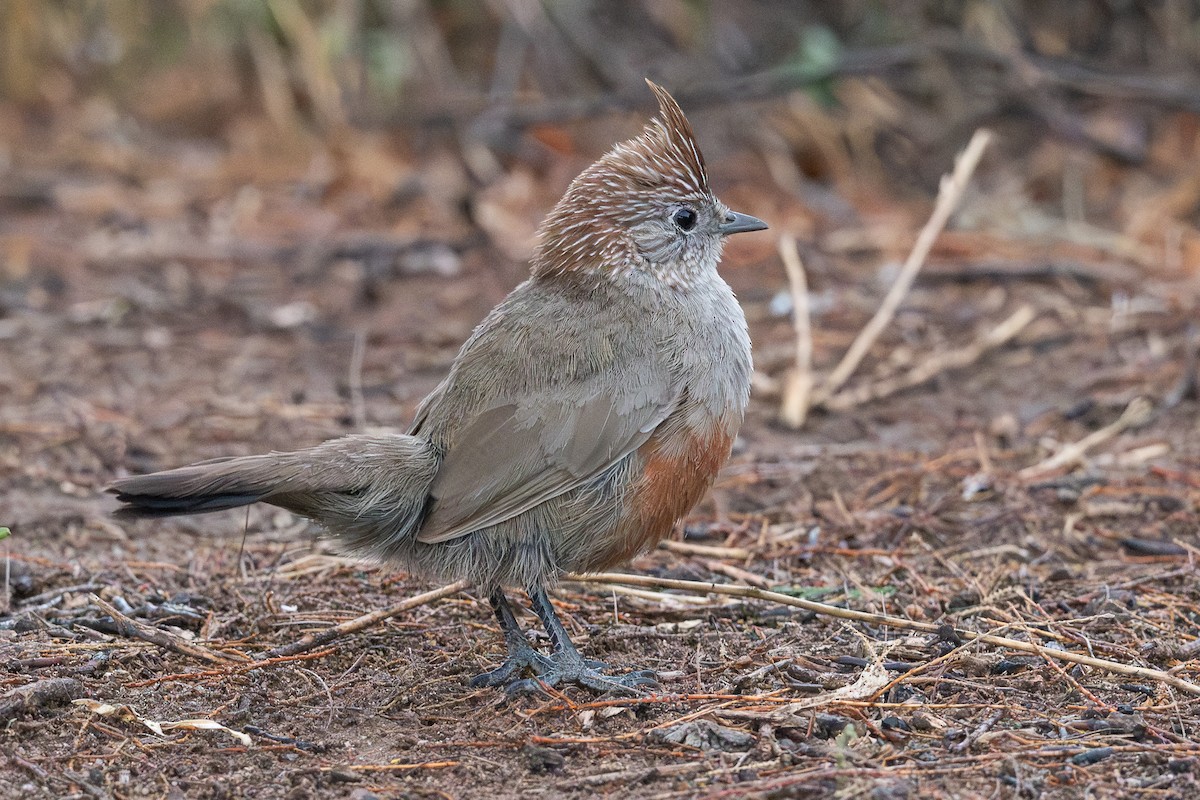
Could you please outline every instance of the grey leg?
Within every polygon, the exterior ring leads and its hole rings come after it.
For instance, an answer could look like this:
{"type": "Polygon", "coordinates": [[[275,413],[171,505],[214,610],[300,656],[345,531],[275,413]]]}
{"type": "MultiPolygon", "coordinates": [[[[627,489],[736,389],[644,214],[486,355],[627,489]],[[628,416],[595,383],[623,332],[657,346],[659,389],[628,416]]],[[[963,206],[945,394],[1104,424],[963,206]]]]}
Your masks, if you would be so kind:
{"type": "Polygon", "coordinates": [[[490,596],[490,602],[504,637],[508,654],[506,660],[497,668],[474,677],[470,682],[471,687],[489,687],[510,684],[528,669],[536,675],[541,675],[553,669],[553,661],[536,651],[522,632],[514,614],[502,590],[497,590],[490,596]]]}
{"type": "Polygon", "coordinates": [[[555,611],[544,589],[539,587],[528,590],[535,612],[541,620],[550,638],[553,648],[551,659],[553,665],[549,670],[539,673],[537,680],[520,680],[509,685],[507,691],[510,695],[538,691],[542,684],[552,687],[564,682],[574,683],[603,693],[639,694],[642,686],[657,685],[654,672],[649,670],[642,670],[619,676],[609,676],[599,672],[605,666],[600,662],[584,660],[573,644],[555,611]]]}

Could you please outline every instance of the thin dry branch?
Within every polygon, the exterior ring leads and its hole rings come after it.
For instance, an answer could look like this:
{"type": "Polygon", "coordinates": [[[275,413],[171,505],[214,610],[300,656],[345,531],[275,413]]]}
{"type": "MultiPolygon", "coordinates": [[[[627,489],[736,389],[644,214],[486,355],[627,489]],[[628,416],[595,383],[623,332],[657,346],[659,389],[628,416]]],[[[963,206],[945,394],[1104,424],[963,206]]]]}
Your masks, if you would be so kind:
{"type": "MultiPolygon", "coordinates": [[[[894,628],[943,635],[947,626],[843,608],[752,587],[614,573],[597,573],[585,575],[568,575],[566,579],[582,582],[643,586],[692,592],[701,592],[756,599],[799,608],[825,616],[851,620],[894,628]]],[[[1150,668],[1135,666],[1058,649],[1047,649],[1035,643],[955,628],[953,633],[961,639],[1034,654],[1045,658],[1076,663],[1114,673],[1162,683],[1194,695],[1200,695],[1200,687],[1167,672],[1150,668]]],[[[1041,631],[1029,631],[1041,635],[1041,631]]]]}
{"type": "Polygon", "coordinates": [[[812,339],[806,274],[795,239],[792,235],[782,235],[779,241],[779,250],[789,281],[793,310],[793,322],[796,338],[796,366],[788,375],[784,385],[780,413],[782,422],[793,430],[802,427],[811,404],[811,396],[814,380],[812,369],[813,343],[812,339]]]}
{"type": "Polygon", "coordinates": [[[1132,400],[1117,420],[1071,444],[1065,446],[1055,454],[1039,463],[1021,470],[1017,475],[1022,479],[1029,479],[1074,464],[1082,459],[1089,450],[1113,438],[1127,429],[1145,424],[1149,419],[1153,411],[1153,406],[1145,397],[1138,397],[1132,400]]]}
{"type": "Polygon", "coordinates": [[[890,322],[910,289],[937,237],[941,232],[958,204],[970,178],[992,136],[986,129],[978,129],[966,147],[956,160],[953,172],[942,179],[934,209],[928,221],[921,231],[901,271],[876,313],[855,339],[838,365],[812,395],[812,405],[820,405],[837,393],[857,368],[867,352],[890,322]]]}
{"type": "Polygon", "coordinates": [[[659,548],[684,555],[695,556],[701,556],[739,561],[743,561],[753,556],[753,551],[744,548],[740,548],[698,544],[693,542],[679,541],[667,539],[659,543],[659,548]]]}
{"type": "Polygon", "coordinates": [[[276,648],[266,653],[270,657],[290,656],[326,645],[341,637],[358,632],[415,608],[458,593],[470,585],[469,581],[461,580],[454,583],[409,598],[391,607],[366,614],[331,627],[318,633],[306,635],[293,643],[276,648]]]}
{"type": "Polygon", "coordinates": [[[185,640],[180,637],[128,617],[109,603],[93,594],[90,598],[91,602],[98,606],[102,611],[112,617],[119,635],[152,643],[174,652],[211,664],[228,664],[242,659],[219,652],[185,640]]]}
{"type": "Polygon", "coordinates": [[[934,354],[904,374],[841,392],[825,400],[823,405],[830,410],[843,410],[886,397],[901,391],[924,383],[942,373],[967,366],[977,361],[989,351],[1002,346],[1017,336],[1037,316],[1032,306],[1023,305],[1009,317],[975,341],[965,347],[934,354]]]}

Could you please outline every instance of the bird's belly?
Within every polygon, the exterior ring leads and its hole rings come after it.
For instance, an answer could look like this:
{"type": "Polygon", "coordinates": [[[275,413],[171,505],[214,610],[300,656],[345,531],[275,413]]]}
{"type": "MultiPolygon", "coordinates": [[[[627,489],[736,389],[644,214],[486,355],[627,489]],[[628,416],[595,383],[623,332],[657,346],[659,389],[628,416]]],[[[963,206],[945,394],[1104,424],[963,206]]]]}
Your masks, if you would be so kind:
{"type": "Polygon", "coordinates": [[[652,547],[668,535],[677,520],[683,516],[704,496],[730,452],[734,435],[723,426],[716,425],[702,432],[669,430],[650,439],[635,453],[632,478],[620,501],[621,509],[607,535],[593,538],[584,559],[574,569],[585,571],[603,570],[615,566],[652,547]]]}
{"type": "Polygon", "coordinates": [[[517,517],[451,541],[418,545],[403,557],[424,572],[450,579],[467,578],[487,591],[500,586],[544,585],[566,572],[598,571],[614,567],[658,543],[670,533],[674,524],[702,498],[729,454],[737,425],[731,419],[715,422],[711,417],[702,425],[682,414],[666,421],[644,445],[598,477],[595,482],[542,503],[517,517]]]}

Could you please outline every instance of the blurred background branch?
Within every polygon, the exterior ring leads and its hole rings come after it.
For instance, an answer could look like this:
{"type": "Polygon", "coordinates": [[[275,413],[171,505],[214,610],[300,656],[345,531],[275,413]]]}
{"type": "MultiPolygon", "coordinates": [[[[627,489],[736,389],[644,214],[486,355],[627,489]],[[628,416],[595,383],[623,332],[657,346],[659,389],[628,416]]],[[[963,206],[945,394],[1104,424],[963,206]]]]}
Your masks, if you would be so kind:
{"type": "Polygon", "coordinates": [[[747,102],[804,90],[801,102],[853,117],[875,131],[869,139],[886,167],[930,148],[952,153],[972,129],[1000,118],[1017,119],[1123,160],[1138,162],[1146,156],[1145,136],[1096,117],[1100,100],[1119,100],[1162,110],[1200,110],[1200,87],[1195,68],[1200,52],[1200,11],[1191,3],[1037,2],[755,2],[538,0],[116,0],[63,3],[50,0],[10,0],[0,6],[0,94],[27,107],[48,109],[87,96],[102,96],[144,121],[200,131],[249,108],[261,108],[282,129],[301,127],[329,136],[346,124],[369,127],[402,124],[467,126],[492,147],[513,148],[513,134],[529,127],[648,104],[639,78],[649,75],[674,88],[685,107],[747,102]]]}

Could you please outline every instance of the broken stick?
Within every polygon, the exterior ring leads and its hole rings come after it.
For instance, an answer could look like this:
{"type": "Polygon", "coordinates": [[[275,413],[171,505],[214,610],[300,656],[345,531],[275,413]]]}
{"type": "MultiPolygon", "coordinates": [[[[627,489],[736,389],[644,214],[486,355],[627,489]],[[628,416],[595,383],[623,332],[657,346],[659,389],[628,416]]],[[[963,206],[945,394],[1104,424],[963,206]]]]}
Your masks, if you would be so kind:
{"type": "Polygon", "coordinates": [[[855,339],[838,365],[813,393],[812,405],[820,405],[837,393],[857,368],[867,352],[890,322],[907,294],[924,263],[937,237],[942,231],[959,202],[971,176],[992,136],[988,130],[978,129],[966,148],[957,159],[952,174],[943,177],[932,214],[918,236],[915,244],[895,281],[875,314],[855,339]]]}
{"type": "MultiPolygon", "coordinates": [[[[762,600],[803,609],[821,615],[944,636],[947,626],[843,608],[754,587],[712,583],[616,573],[596,573],[585,575],[566,575],[566,579],[574,581],[673,589],[693,593],[708,593],[762,600]]],[[[1030,653],[1049,659],[1076,663],[1114,673],[1166,684],[1193,695],[1200,695],[1200,686],[1161,670],[1131,665],[1064,650],[1052,649],[1030,642],[953,627],[953,633],[965,641],[976,641],[998,647],[1030,653]]],[[[1031,633],[1045,634],[1032,628],[1031,633]]]]}

